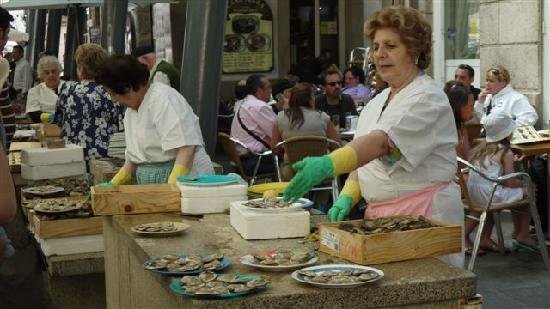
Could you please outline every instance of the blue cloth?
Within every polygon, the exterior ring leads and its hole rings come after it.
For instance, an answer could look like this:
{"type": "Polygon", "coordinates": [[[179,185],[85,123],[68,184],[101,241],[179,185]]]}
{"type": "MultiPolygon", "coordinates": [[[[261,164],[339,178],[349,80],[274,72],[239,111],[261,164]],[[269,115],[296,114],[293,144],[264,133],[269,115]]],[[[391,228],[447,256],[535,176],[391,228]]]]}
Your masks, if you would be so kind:
{"type": "Polygon", "coordinates": [[[62,130],[61,136],[68,142],[82,146],[84,149],[84,156],[87,163],[91,159],[107,157],[108,145],[111,135],[117,132],[122,132],[124,129],[123,121],[125,110],[124,106],[113,102],[103,86],[97,83],[88,81],[83,81],[79,82],[66,82],[60,91],[56,105],[55,118],[55,123],[60,123],[62,130]]]}
{"type": "Polygon", "coordinates": [[[11,257],[15,252],[15,250],[11,243],[10,239],[8,238],[6,233],[3,227],[0,227],[0,239],[4,241],[5,242],[4,247],[4,257],[11,257]]]}

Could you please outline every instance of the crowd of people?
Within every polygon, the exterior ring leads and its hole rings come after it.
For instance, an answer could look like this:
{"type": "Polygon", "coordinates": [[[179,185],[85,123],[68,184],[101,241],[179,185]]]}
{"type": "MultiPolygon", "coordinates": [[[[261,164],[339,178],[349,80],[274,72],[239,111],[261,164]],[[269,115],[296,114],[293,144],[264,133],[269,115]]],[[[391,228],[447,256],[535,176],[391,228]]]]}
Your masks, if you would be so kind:
{"type": "MultiPolygon", "coordinates": [[[[342,146],[328,155],[307,158],[291,166],[283,159],[283,167],[290,170],[291,180],[284,193],[285,200],[294,200],[303,196],[315,185],[327,178],[349,173],[338,198],[328,212],[328,221],[344,221],[361,199],[367,203],[365,218],[404,214],[420,215],[463,226],[466,252],[472,247],[470,236],[477,222],[465,219],[460,189],[456,182],[457,156],[470,161],[482,171],[494,177],[514,172],[518,157],[511,152],[510,139],[516,127],[535,124],[539,117],[526,97],[513,89],[509,71],[502,65],[491,67],[485,74],[485,89],[473,87],[474,69],[465,63],[456,68],[455,79],[441,87],[425,73],[431,62],[432,27],[415,9],[391,7],[375,13],[364,27],[371,46],[372,65],[367,75],[360,67],[349,67],[342,72],[334,66],[328,67],[319,77],[320,85],[311,84],[292,75],[271,82],[265,75],[254,74],[235,85],[236,101],[228,112],[234,115],[229,128],[231,136],[242,143],[237,150],[245,173],[252,174],[261,153],[274,148],[280,142],[295,136],[319,136],[331,139],[342,146]],[[354,140],[343,142],[340,133],[348,118],[358,116],[354,140]],[[482,124],[484,140],[473,146],[466,125],[477,120],[482,124]]],[[[79,46],[74,56],[77,65],[78,81],[61,81],[61,63],[52,55],[41,56],[36,70],[40,82],[33,86],[29,78],[30,66],[23,59],[23,49],[15,48],[12,56],[15,61],[14,76],[3,83],[0,99],[2,118],[0,150],[5,152],[15,129],[14,112],[10,102],[10,84],[17,96],[26,98],[26,112],[31,121],[57,123],[66,141],[83,147],[86,161],[106,157],[110,136],[124,131],[126,142],[126,159],[124,165],[107,185],[162,183],[175,183],[178,177],[189,174],[210,174],[214,172],[210,158],[206,152],[198,118],[179,90],[180,77],[176,67],[158,58],[150,46],[137,47],[130,55],[109,55],[100,45],[88,43],[79,46]]],[[[2,226],[16,219],[11,180],[5,156],[0,160],[2,193],[0,199],[0,282],[9,282],[4,259],[24,250],[31,242],[11,244],[2,226]]],[[[535,241],[529,237],[530,215],[514,215],[514,238],[518,247],[536,250],[535,241]]],[[[481,206],[488,201],[491,185],[481,177],[471,174],[466,176],[472,199],[481,206]]],[[[514,202],[526,195],[522,183],[514,179],[498,189],[494,202],[514,202]]],[[[491,238],[492,220],[488,222],[481,239],[481,250],[497,251],[497,246],[491,238]]],[[[0,43],[5,44],[11,15],[0,7],[0,43]]],[[[463,253],[443,257],[455,266],[463,267],[463,253]]],[[[263,160],[257,173],[271,173],[276,168],[269,160],[263,160]]],[[[44,297],[34,299],[44,307],[50,302],[40,286],[34,292],[44,297]]],[[[0,305],[7,295],[14,299],[10,288],[0,288],[0,305]]],[[[41,277],[38,265],[32,279],[37,285],[41,277]]]]}

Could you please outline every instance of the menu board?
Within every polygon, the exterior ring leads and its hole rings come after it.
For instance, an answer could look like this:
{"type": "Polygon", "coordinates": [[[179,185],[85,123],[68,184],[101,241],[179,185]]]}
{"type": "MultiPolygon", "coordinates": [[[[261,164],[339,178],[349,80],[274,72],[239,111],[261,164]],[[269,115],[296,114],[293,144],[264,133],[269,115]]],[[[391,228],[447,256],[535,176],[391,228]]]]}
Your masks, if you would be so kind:
{"type": "Polygon", "coordinates": [[[267,72],[273,70],[273,20],[272,11],[269,5],[263,0],[230,0],[225,28],[223,60],[223,73],[267,72]]]}

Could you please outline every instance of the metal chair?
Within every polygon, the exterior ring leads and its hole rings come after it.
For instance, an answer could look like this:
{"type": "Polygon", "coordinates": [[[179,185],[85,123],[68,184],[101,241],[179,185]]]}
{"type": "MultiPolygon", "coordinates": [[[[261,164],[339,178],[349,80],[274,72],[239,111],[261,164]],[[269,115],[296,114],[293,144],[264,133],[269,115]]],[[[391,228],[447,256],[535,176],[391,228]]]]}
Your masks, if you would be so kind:
{"type": "MultiPolygon", "coordinates": [[[[257,174],[262,158],[269,156],[272,156],[272,150],[268,150],[261,153],[257,153],[250,150],[245,144],[223,132],[218,132],[218,140],[220,141],[225,153],[228,157],[231,165],[235,168],[236,172],[242,176],[245,180],[249,181],[250,185],[253,185],[257,178],[273,178],[276,173],[257,174]],[[236,146],[238,145],[246,149],[253,154],[258,156],[258,160],[255,166],[253,174],[251,175],[246,174],[243,167],[236,146]]],[[[275,157],[274,164],[276,169],[278,172],[278,162],[275,157]]]]}
{"type": "Polygon", "coordinates": [[[550,271],[550,264],[544,236],[535,202],[535,196],[530,176],[526,173],[521,172],[513,173],[494,178],[488,176],[467,161],[457,157],[458,162],[462,163],[470,170],[478,174],[485,179],[493,183],[489,199],[487,205],[474,205],[469,195],[467,187],[461,172],[457,173],[460,186],[465,198],[463,202],[465,209],[482,213],[479,218],[469,215],[465,215],[469,218],[480,222],[475,237],[471,258],[468,265],[468,270],[473,271],[475,261],[479,248],[481,235],[486,221],[487,214],[494,214],[497,232],[499,249],[501,253],[505,254],[504,241],[500,219],[500,212],[507,209],[513,211],[523,211],[519,209],[528,205],[535,227],[536,234],[540,252],[546,269],[550,271]],[[515,178],[521,178],[524,184],[526,184],[528,189],[528,194],[527,198],[517,202],[511,203],[493,203],[492,201],[496,190],[499,185],[503,185],[506,181],[515,178]]]}
{"type": "MultiPolygon", "coordinates": [[[[322,156],[341,146],[336,141],[320,136],[295,136],[278,143],[273,150],[276,153],[283,149],[286,157],[286,162],[291,165],[299,161],[308,156],[322,156]]],[[[334,177],[330,180],[330,184],[321,185],[311,189],[311,191],[331,190],[333,201],[337,200],[339,194],[338,177],[334,177]]],[[[294,170],[291,175],[285,175],[281,176],[281,171],[277,169],[278,177],[279,181],[287,181],[291,179],[294,174],[294,170]]],[[[278,164],[278,158],[276,154],[274,157],[278,164]]]]}

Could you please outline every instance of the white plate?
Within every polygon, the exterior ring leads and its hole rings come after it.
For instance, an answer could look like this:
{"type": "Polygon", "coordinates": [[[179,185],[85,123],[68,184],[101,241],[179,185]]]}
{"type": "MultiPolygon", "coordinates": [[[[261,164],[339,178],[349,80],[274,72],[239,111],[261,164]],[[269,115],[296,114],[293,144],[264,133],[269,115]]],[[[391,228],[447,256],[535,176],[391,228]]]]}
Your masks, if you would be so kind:
{"type": "Polygon", "coordinates": [[[306,262],[301,264],[283,265],[266,265],[255,263],[255,258],[251,255],[241,256],[240,260],[241,264],[257,268],[261,270],[268,271],[286,271],[298,269],[315,264],[318,260],[317,255],[306,262]]]}
{"type": "Polygon", "coordinates": [[[164,223],[165,222],[149,222],[151,223],[146,223],[131,227],[131,231],[139,235],[148,236],[168,236],[177,234],[182,232],[190,227],[189,225],[181,222],[170,222],[174,225],[175,229],[171,231],[163,231],[155,232],[145,231],[141,231],[137,230],[137,226],[138,227],[145,224],[164,223]]]}
{"type": "MultiPolygon", "coordinates": [[[[282,208],[255,208],[244,205],[247,202],[254,201],[263,200],[263,198],[257,198],[259,199],[254,199],[247,201],[243,201],[239,202],[244,209],[257,212],[270,213],[291,212],[304,209],[309,207],[313,205],[313,202],[305,198],[301,198],[299,199],[288,207],[282,208]]],[[[276,199],[282,199],[280,196],[276,199]]]]}
{"type": "Polygon", "coordinates": [[[26,193],[40,196],[44,196],[58,193],[63,192],[66,190],[62,187],[56,186],[38,186],[34,187],[22,188],[22,192],[26,193]],[[48,187],[51,189],[50,190],[46,192],[41,192],[37,189],[42,187],[48,187]]]}
{"type": "Polygon", "coordinates": [[[312,282],[308,280],[304,279],[303,275],[298,274],[298,271],[294,271],[290,276],[297,281],[304,283],[310,284],[314,286],[325,288],[349,288],[359,286],[367,283],[376,281],[380,279],[384,276],[384,271],[371,267],[353,264],[325,264],[327,265],[314,266],[302,269],[300,270],[305,271],[303,270],[318,272],[328,271],[343,270],[372,270],[378,273],[379,276],[371,280],[363,282],[358,282],[342,284],[336,284],[322,283],[312,282]]]}

